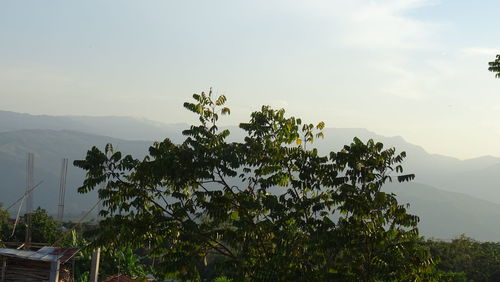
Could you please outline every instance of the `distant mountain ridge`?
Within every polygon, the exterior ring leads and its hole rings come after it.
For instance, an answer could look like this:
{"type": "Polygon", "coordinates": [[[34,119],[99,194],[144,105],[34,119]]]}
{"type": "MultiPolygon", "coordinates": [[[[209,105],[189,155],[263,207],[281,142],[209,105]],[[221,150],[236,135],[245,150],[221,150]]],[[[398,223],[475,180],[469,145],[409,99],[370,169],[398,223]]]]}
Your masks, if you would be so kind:
{"type": "MultiPolygon", "coordinates": [[[[399,151],[407,151],[407,159],[404,164],[405,172],[417,174],[415,182],[409,184],[388,185],[387,189],[396,193],[400,202],[411,202],[411,211],[422,217],[421,228],[423,235],[444,238],[450,238],[465,233],[479,240],[497,240],[500,236],[500,225],[496,224],[500,215],[500,187],[498,177],[500,173],[500,158],[488,156],[467,160],[461,160],[446,156],[429,154],[421,147],[408,143],[401,137],[384,137],[364,129],[328,128],[324,130],[325,138],[315,142],[315,146],[323,153],[339,150],[355,136],[365,141],[371,139],[381,142],[387,147],[394,147],[399,151]]],[[[43,180],[43,184],[35,191],[35,206],[39,205],[52,212],[56,211],[58,198],[60,163],[62,158],[70,158],[70,164],[75,160],[84,158],[85,152],[94,145],[103,148],[106,143],[112,143],[118,150],[139,157],[143,156],[152,142],[146,140],[162,140],[167,137],[178,143],[183,140],[182,131],[189,125],[177,124],[171,125],[125,117],[63,117],[37,116],[0,111],[0,203],[9,204],[24,192],[26,152],[35,152],[35,182],[43,180]]],[[[95,193],[84,195],[77,194],[76,189],[83,182],[83,171],[69,165],[66,205],[67,213],[79,214],[93,205],[97,197],[95,193]]],[[[230,126],[231,140],[241,140],[244,136],[242,130],[235,126],[230,126]]]]}
{"type": "Polygon", "coordinates": [[[73,130],[92,134],[108,136],[121,139],[130,140],[162,140],[167,136],[180,136],[180,132],[188,126],[187,124],[167,124],[144,119],[140,119],[131,117],[107,116],[102,117],[82,116],[63,116],[33,115],[0,110],[0,132],[30,129],[73,130]]]}

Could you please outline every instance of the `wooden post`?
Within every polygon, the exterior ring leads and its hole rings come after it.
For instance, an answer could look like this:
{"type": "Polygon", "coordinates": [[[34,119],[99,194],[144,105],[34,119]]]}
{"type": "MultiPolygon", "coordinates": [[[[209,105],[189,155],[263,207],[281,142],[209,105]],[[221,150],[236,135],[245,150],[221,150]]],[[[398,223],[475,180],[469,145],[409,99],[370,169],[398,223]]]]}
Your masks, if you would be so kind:
{"type": "Polygon", "coordinates": [[[7,263],[6,265],[7,260],[4,256],[2,264],[2,269],[1,273],[0,282],[5,282],[5,277],[6,269],[7,263]]]}
{"type": "Polygon", "coordinates": [[[59,260],[55,260],[57,261],[52,261],[51,264],[50,276],[49,281],[52,282],[58,282],[59,280],[59,272],[60,264],[59,260]]]}
{"type": "Polygon", "coordinates": [[[92,257],[91,268],[90,278],[90,282],[98,282],[99,263],[100,257],[100,248],[97,248],[93,253],[92,257]]]}

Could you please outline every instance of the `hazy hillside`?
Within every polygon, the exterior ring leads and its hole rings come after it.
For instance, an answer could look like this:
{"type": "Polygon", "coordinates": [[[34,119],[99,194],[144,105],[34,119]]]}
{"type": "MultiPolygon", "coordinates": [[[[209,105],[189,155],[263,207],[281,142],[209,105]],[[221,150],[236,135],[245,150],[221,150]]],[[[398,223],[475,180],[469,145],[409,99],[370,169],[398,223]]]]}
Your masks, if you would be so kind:
{"type": "Polygon", "coordinates": [[[390,184],[385,187],[385,191],[396,193],[399,202],[404,203],[410,203],[410,211],[420,217],[419,227],[421,234],[427,237],[444,238],[454,238],[461,234],[465,234],[478,240],[487,241],[498,241],[500,237],[500,227],[498,223],[500,216],[500,204],[498,204],[475,198],[465,194],[450,192],[438,189],[434,187],[418,183],[406,183],[402,184],[390,184]]]}
{"type": "MultiPolygon", "coordinates": [[[[323,130],[324,134],[324,139],[316,139],[314,145],[323,153],[340,150],[345,145],[350,143],[355,136],[364,141],[371,139],[383,143],[387,149],[389,147],[394,147],[399,151],[405,151],[407,154],[407,160],[405,166],[408,171],[415,171],[428,173],[447,173],[460,172],[485,169],[495,165],[500,164],[500,158],[491,156],[485,156],[467,160],[462,160],[452,157],[436,154],[430,154],[421,147],[410,143],[400,136],[390,137],[382,136],[363,128],[326,128],[323,130]]],[[[243,138],[243,132],[237,126],[229,127],[234,138],[239,140],[243,138]]]]}
{"type": "Polygon", "coordinates": [[[467,160],[462,160],[442,155],[430,154],[420,147],[407,142],[401,137],[387,137],[381,136],[363,129],[330,129],[325,129],[325,138],[317,142],[318,149],[323,152],[340,149],[343,145],[349,143],[354,135],[365,141],[371,138],[382,143],[387,147],[395,147],[399,153],[401,151],[406,151],[407,157],[404,164],[405,172],[416,174],[415,182],[418,182],[450,191],[463,193],[500,204],[500,180],[497,175],[500,175],[500,158],[490,156],[486,156],[467,160]]]}
{"type": "Polygon", "coordinates": [[[128,141],[102,136],[72,131],[40,130],[21,130],[0,133],[0,202],[7,204],[18,198],[25,191],[26,175],[26,153],[31,152],[35,153],[34,174],[35,182],[44,181],[34,192],[34,205],[43,207],[52,212],[56,211],[59,191],[59,178],[62,158],[69,158],[66,199],[66,207],[69,212],[78,213],[95,203],[95,195],[78,195],[76,189],[82,182],[84,176],[82,171],[71,164],[76,159],[82,159],[88,149],[95,145],[102,148],[109,142],[113,143],[116,149],[141,157],[146,151],[151,142],[137,141],[128,141]]]}
{"type": "Polygon", "coordinates": [[[474,195],[479,198],[497,203],[500,203],[500,180],[498,176],[500,175],[500,164],[493,165],[480,169],[478,168],[460,172],[443,173],[427,174],[425,179],[426,183],[431,183],[435,186],[446,190],[459,192],[474,195]]]}
{"type": "Polygon", "coordinates": [[[129,117],[116,117],[112,116],[102,117],[74,116],[60,116],[34,115],[5,111],[0,111],[0,132],[29,129],[71,130],[112,137],[131,140],[163,140],[166,136],[170,136],[174,140],[179,141],[177,138],[181,136],[181,130],[186,128],[187,124],[168,124],[129,117]]]}
{"type": "MultiPolygon", "coordinates": [[[[339,150],[355,136],[365,141],[372,138],[383,143],[388,147],[393,147],[407,152],[407,160],[404,166],[407,172],[416,173],[417,177],[415,183],[400,185],[389,185],[386,189],[397,194],[400,201],[411,203],[411,210],[422,218],[420,227],[424,235],[442,238],[449,238],[464,233],[480,240],[497,240],[500,236],[500,227],[497,223],[500,213],[500,191],[498,177],[500,170],[500,159],[493,157],[484,157],[468,160],[461,160],[445,156],[429,154],[420,147],[409,143],[400,137],[383,137],[364,129],[351,129],[329,128],[325,130],[325,138],[315,143],[321,152],[339,150]]],[[[145,154],[152,141],[132,141],[139,139],[161,140],[168,137],[179,143],[182,138],[181,131],[187,125],[167,125],[130,118],[112,117],[64,117],[36,116],[0,111],[0,202],[7,204],[19,197],[25,189],[25,165],[27,152],[35,152],[35,182],[44,181],[35,193],[35,206],[39,205],[52,212],[56,211],[58,198],[60,163],[63,157],[69,158],[72,165],[73,160],[83,158],[87,150],[94,145],[103,148],[106,143],[113,143],[118,150],[140,157],[145,154]]],[[[95,203],[96,194],[84,195],[77,194],[76,189],[82,182],[84,176],[82,171],[70,165],[68,172],[68,181],[66,197],[66,211],[77,215],[95,203]]],[[[243,132],[235,126],[229,128],[232,133],[230,139],[240,141],[243,137],[243,132]]]]}

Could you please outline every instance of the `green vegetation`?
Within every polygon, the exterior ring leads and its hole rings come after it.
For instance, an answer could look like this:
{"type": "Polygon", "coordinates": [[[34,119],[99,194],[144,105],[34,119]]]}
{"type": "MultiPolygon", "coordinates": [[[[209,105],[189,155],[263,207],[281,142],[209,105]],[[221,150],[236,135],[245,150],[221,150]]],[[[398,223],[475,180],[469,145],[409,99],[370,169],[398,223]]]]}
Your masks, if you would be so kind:
{"type": "Polygon", "coordinates": [[[309,149],[315,138],[322,137],[323,124],[303,124],[299,118],[285,117],[285,110],[275,110],[265,106],[259,111],[253,113],[249,122],[239,125],[247,134],[243,142],[227,142],[228,130],[219,131],[217,123],[220,115],[229,114],[229,109],[223,106],[226,100],[224,96],[213,99],[211,94],[194,95],[194,103],[185,103],[185,108],[198,115],[200,123],[184,131],[187,140],[176,146],[168,138],[151,146],[148,155],[141,161],[114,151],[110,144],[103,153],[94,146],[83,160],[74,163],[88,172],[80,193],[87,193],[107,181],[105,188],[98,191],[106,209],[100,213],[107,218],[100,222],[100,230],[96,242],[103,245],[131,245],[135,247],[149,246],[150,256],[157,258],[157,274],[162,277],[173,276],[183,279],[212,279],[218,276],[248,280],[358,280],[373,281],[429,279],[433,269],[433,262],[427,249],[420,241],[417,227],[418,217],[407,213],[405,206],[398,204],[395,196],[381,191],[382,185],[389,181],[410,181],[414,176],[410,174],[404,175],[401,163],[405,157],[404,152],[397,155],[394,148],[384,149],[383,145],[371,140],[365,143],[356,138],[341,151],[319,156],[317,149],[309,149]]]}
{"type": "MultiPolygon", "coordinates": [[[[436,264],[432,276],[439,281],[498,281],[500,277],[500,243],[486,242],[478,242],[463,235],[451,241],[445,241],[432,239],[424,241],[420,239],[416,241],[422,248],[429,249],[436,264]]],[[[105,278],[117,273],[121,273],[138,278],[144,277],[149,273],[156,273],[161,272],[161,267],[154,263],[149,255],[150,251],[145,248],[134,249],[130,246],[124,246],[106,245],[101,248],[101,260],[100,277],[105,278]]],[[[92,251],[94,247],[91,243],[97,230],[94,224],[85,223],[77,226],[72,222],[62,224],[67,227],[76,227],[64,233],[63,239],[59,241],[58,245],[66,247],[77,247],[83,249],[75,256],[75,276],[78,281],[88,281],[92,251]]],[[[217,268],[213,260],[209,260],[203,278],[213,277],[213,281],[233,281],[226,276],[217,276],[216,272],[225,272],[217,268]]],[[[40,234],[45,238],[55,233],[59,234],[60,227],[49,224],[43,229],[48,234],[40,234]]],[[[45,218],[51,216],[45,215],[34,218],[35,224],[41,217],[45,223],[50,221],[45,218]]],[[[11,231],[13,226],[5,219],[3,227],[11,231]]],[[[6,215],[6,211],[0,208],[0,215],[6,215]]],[[[46,213],[42,210],[37,211],[41,214],[46,213]]],[[[0,241],[6,239],[2,234],[0,241]]],[[[171,272],[171,276],[176,274],[171,272]]]]}
{"type": "MultiPolygon", "coordinates": [[[[5,210],[2,208],[2,204],[0,202],[0,245],[4,237],[3,234],[5,234],[8,229],[8,225],[9,213],[5,210]]],[[[0,246],[1,248],[1,244],[0,246]]]]}
{"type": "Polygon", "coordinates": [[[491,62],[489,62],[489,66],[488,70],[497,74],[494,75],[498,78],[500,78],[500,55],[497,55],[495,60],[491,62]]]}
{"type": "MultiPolygon", "coordinates": [[[[59,228],[59,224],[50,216],[47,213],[44,209],[38,208],[31,213],[31,241],[39,243],[53,243],[62,233],[59,228]]],[[[25,242],[27,215],[23,215],[16,226],[12,224],[8,224],[8,212],[0,208],[0,240],[12,242],[25,242]]]]}
{"type": "MultiPolygon", "coordinates": [[[[102,279],[113,275],[119,273],[127,275],[131,277],[142,278],[152,271],[149,271],[151,267],[142,262],[143,258],[138,254],[138,250],[134,250],[129,246],[117,246],[110,245],[101,247],[101,253],[99,275],[102,279]]],[[[65,226],[73,226],[73,228],[66,233],[64,238],[57,245],[65,247],[76,248],[82,248],[75,257],[75,277],[79,282],[88,281],[90,270],[92,254],[95,247],[91,242],[94,238],[97,226],[85,224],[76,226],[72,223],[66,223],[65,226]]]]}
{"type": "MultiPolygon", "coordinates": [[[[78,225],[74,223],[68,222],[61,225],[54,220],[45,210],[39,208],[31,213],[32,242],[64,247],[81,248],[75,258],[75,265],[74,270],[77,281],[88,281],[90,269],[92,253],[95,246],[90,243],[94,240],[97,225],[86,223],[78,225]],[[70,229],[65,232],[62,231],[62,227],[70,229]]],[[[151,272],[150,267],[142,262],[143,258],[138,253],[139,250],[135,250],[128,246],[117,246],[109,245],[101,248],[100,278],[104,278],[119,273],[125,274],[131,277],[143,277],[151,272]]],[[[21,217],[13,234],[14,225],[8,222],[9,214],[5,210],[0,207],[0,247],[4,247],[1,242],[17,242],[19,246],[25,240],[26,224],[26,216],[21,217]]]]}
{"type": "MultiPolygon", "coordinates": [[[[247,134],[243,142],[228,142],[229,130],[218,130],[217,123],[220,115],[229,114],[224,95],[215,99],[203,93],[194,97],[195,103],[185,103],[185,107],[199,116],[200,124],[185,130],[186,140],[177,146],[168,139],[150,146],[148,155],[142,160],[122,155],[109,144],[103,152],[94,147],[87,154],[86,159],[74,163],[88,173],[79,192],[86,193],[106,182],[106,186],[98,191],[104,206],[100,213],[105,219],[98,223],[58,223],[41,208],[32,213],[32,242],[44,242],[61,246],[82,248],[75,258],[75,276],[79,282],[88,280],[92,250],[101,246],[101,278],[120,273],[141,279],[150,273],[160,278],[173,278],[196,281],[312,280],[317,281],[339,280],[388,281],[410,280],[451,281],[500,281],[500,243],[484,243],[462,236],[451,241],[423,240],[417,230],[418,217],[408,213],[405,206],[398,203],[394,194],[380,190],[388,182],[413,180],[413,174],[403,174],[402,162],[406,155],[371,140],[365,143],[356,138],[340,151],[321,156],[311,143],[322,136],[324,124],[303,124],[300,119],[285,116],[285,110],[275,110],[265,106],[252,114],[249,122],[239,125],[247,134]]],[[[24,242],[26,217],[22,217],[12,236],[13,224],[8,221],[8,213],[0,207],[0,241],[24,242]]]]}
{"type": "Polygon", "coordinates": [[[453,280],[456,281],[500,281],[500,243],[495,243],[487,242],[481,243],[463,235],[449,242],[429,240],[425,243],[430,249],[433,256],[438,259],[437,267],[440,271],[448,273],[456,273],[457,277],[462,276],[464,280],[453,280]]]}

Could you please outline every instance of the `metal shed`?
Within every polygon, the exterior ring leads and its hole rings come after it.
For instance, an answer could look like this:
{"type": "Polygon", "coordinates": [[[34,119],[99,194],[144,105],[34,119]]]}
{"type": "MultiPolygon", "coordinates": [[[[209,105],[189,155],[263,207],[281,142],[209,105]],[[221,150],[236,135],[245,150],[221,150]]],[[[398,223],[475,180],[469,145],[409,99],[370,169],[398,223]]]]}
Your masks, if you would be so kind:
{"type": "Polygon", "coordinates": [[[23,250],[4,248],[0,248],[0,261],[1,265],[0,282],[21,281],[29,282],[40,281],[54,282],[65,281],[73,281],[68,268],[64,266],[80,249],[73,248],[43,247],[37,251],[23,250]]]}

